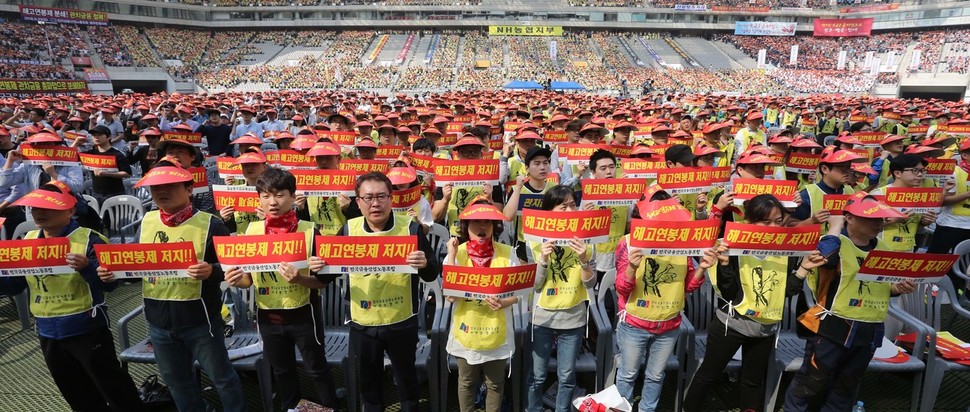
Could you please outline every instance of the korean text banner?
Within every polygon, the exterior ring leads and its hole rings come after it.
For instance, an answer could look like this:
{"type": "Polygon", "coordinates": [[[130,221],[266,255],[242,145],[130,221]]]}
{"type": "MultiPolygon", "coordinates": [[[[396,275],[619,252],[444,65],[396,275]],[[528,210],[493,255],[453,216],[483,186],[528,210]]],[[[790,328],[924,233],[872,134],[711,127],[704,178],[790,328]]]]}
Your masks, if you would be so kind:
{"type": "Polygon", "coordinates": [[[843,19],[822,19],[816,18],[814,21],[814,36],[819,37],[841,37],[870,36],[873,22],[873,18],[843,19]]]}
{"type": "Polygon", "coordinates": [[[856,279],[862,281],[870,281],[895,283],[910,280],[916,283],[938,282],[948,272],[959,256],[951,254],[912,253],[875,250],[868,253],[859,270],[856,279]]]}
{"type": "Polygon", "coordinates": [[[493,186],[499,184],[500,169],[498,159],[472,160],[451,160],[437,159],[434,164],[434,173],[436,185],[443,186],[450,183],[457,187],[480,187],[486,185],[493,186]]]}
{"type": "Polygon", "coordinates": [[[105,244],[95,244],[94,247],[98,257],[100,265],[113,272],[115,279],[146,277],[150,278],[161,277],[188,277],[187,269],[198,262],[193,242],[174,242],[167,243],[117,244],[113,245],[105,244]]]}
{"type": "Polygon", "coordinates": [[[527,265],[497,268],[487,267],[478,268],[447,265],[443,266],[443,295],[471,299],[483,299],[489,297],[504,298],[516,295],[528,296],[534,290],[536,263],[527,265]]]}
{"type": "Polygon", "coordinates": [[[80,160],[83,167],[88,170],[94,171],[96,170],[101,171],[114,172],[118,171],[117,158],[112,155],[99,155],[79,153],[80,160]]]}
{"type": "Polygon", "coordinates": [[[312,170],[316,169],[316,163],[312,158],[294,150],[286,149],[287,150],[267,151],[266,154],[267,162],[272,165],[278,166],[286,170],[292,171],[297,170],[312,170]]]}
{"type": "Polygon", "coordinates": [[[208,192],[210,189],[208,182],[208,177],[206,168],[202,167],[196,167],[187,169],[188,172],[192,174],[193,178],[192,193],[196,194],[208,192]]]}
{"type": "Polygon", "coordinates": [[[353,197],[355,194],[354,190],[357,178],[357,174],[353,171],[337,170],[293,170],[292,172],[296,178],[298,194],[302,194],[306,196],[335,197],[341,195],[353,197]]]}
{"type": "Polygon", "coordinates": [[[104,12],[87,11],[19,5],[19,9],[23,20],[30,21],[57,23],[94,25],[106,26],[109,22],[108,14],[104,12]]]}
{"type": "Polygon", "coordinates": [[[751,22],[737,21],[734,35],[770,36],[794,36],[796,29],[796,23],[778,22],[751,22]]]}
{"type": "Polygon", "coordinates": [[[788,157],[785,163],[785,171],[788,172],[802,174],[809,174],[816,171],[821,159],[821,155],[808,153],[799,153],[793,152],[788,157]]]}
{"type": "Polygon", "coordinates": [[[596,244],[608,241],[612,213],[611,209],[601,209],[590,211],[576,211],[570,212],[527,209],[522,211],[523,233],[525,240],[537,243],[552,241],[559,246],[569,245],[570,240],[574,237],[587,244],[596,244]]]}
{"type": "Polygon", "coordinates": [[[22,145],[21,150],[24,160],[23,164],[34,165],[39,165],[45,163],[49,163],[55,166],[78,166],[81,164],[79,160],[78,152],[76,148],[59,146],[51,147],[35,147],[22,145]]]}
{"type": "Polygon", "coordinates": [[[816,249],[820,236],[820,225],[809,225],[798,227],[771,227],[740,223],[728,222],[725,227],[723,241],[729,245],[729,255],[734,256],[746,255],[777,256],[806,256],[816,249]]]}
{"type": "Polygon", "coordinates": [[[408,189],[400,190],[395,190],[392,194],[392,208],[395,213],[406,213],[420,201],[422,193],[423,187],[419,185],[408,189]]]}
{"type": "Polygon", "coordinates": [[[45,93],[88,93],[88,88],[87,82],[80,80],[35,80],[13,79],[0,79],[0,94],[22,94],[45,93]]]}
{"type": "Polygon", "coordinates": [[[887,187],[885,193],[885,203],[904,212],[921,213],[933,212],[938,213],[942,207],[943,197],[943,189],[939,188],[915,188],[887,187]]]}
{"type": "Polygon", "coordinates": [[[3,262],[3,266],[0,270],[0,277],[17,276],[35,276],[65,274],[74,273],[73,269],[66,264],[66,257],[70,250],[70,240],[65,237],[54,238],[19,240],[12,240],[0,241],[0,262],[3,262]]]}
{"type": "Polygon", "coordinates": [[[661,186],[664,190],[671,194],[689,194],[707,192],[712,188],[713,168],[709,167],[680,167],[676,168],[671,168],[658,171],[656,183],[661,186]]]}
{"type": "Polygon", "coordinates": [[[227,156],[223,157],[217,157],[216,161],[217,165],[218,174],[220,178],[225,179],[229,177],[237,178],[238,179],[243,177],[241,164],[235,164],[235,158],[227,156]]]}
{"type": "Polygon", "coordinates": [[[562,144],[558,146],[560,159],[564,159],[566,164],[570,166],[576,166],[588,164],[590,156],[598,150],[602,149],[604,150],[611,151],[610,146],[601,144],[562,144]]]}
{"type": "Polygon", "coordinates": [[[849,199],[853,196],[852,195],[842,194],[823,194],[823,201],[822,210],[828,210],[833,215],[842,215],[849,199]]]}
{"type": "Polygon", "coordinates": [[[663,158],[638,159],[634,158],[621,160],[622,173],[622,177],[626,178],[649,179],[655,179],[657,176],[657,171],[666,168],[666,164],[663,158]]]}
{"type": "Polygon", "coordinates": [[[251,186],[219,185],[211,185],[216,210],[221,210],[227,207],[231,207],[237,212],[253,213],[260,205],[260,201],[255,187],[251,186]]]}
{"type": "Polygon", "coordinates": [[[796,181],[786,180],[768,180],[752,178],[738,178],[733,181],[734,205],[742,205],[744,201],[749,200],[760,194],[770,194],[777,198],[786,207],[795,207],[796,205],[793,200],[798,190],[796,181]]]}
{"type": "Polygon", "coordinates": [[[492,26],[489,26],[489,36],[563,36],[563,28],[560,26],[523,26],[496,25],[492,26]]]}
{"type": "Polygon", "coordinates": [[[388,160],[348,159],[340,160],[339,166],[339,170],[355,172],[357,175],[361,175],[372,172],[378,172],[384,174],[388,174],[390,167],[388,160]]]}
{"type": "Polygon", "coordinates": [[[317,256],[325,262],[325,266],[319,273],[341,274],[352,273],[380,274],[385,273],[417,273],[417,270],[407,263],[407,256],[417,249],[417,236],[316,236],[317,256]]]}
{"type": "Polygon", "coordinates": [[[280,234],[235,236],[217,236],[212,238],[218,260],[224,267],[229,266],[239,267],[245,272],[276,272],[282,262],[289,263],[298,269],[307,268],[307,249],[306,234],[301,232],[280,234]]]}
{"type": "Polygon", "coordinates": [[[926,167],[927,170],[925,175],[927,179],[932,179],[938,181],[945,181],[951,176],[952,176],[956,166],[956,160],[952,159],[925,159],[929,162],[926,167]]]}
{"type": "Polygon", "coordinates": [[[162,140],[182,140],[191,144],[197,147],[201,147],[203,144],[202,134],[193,132],[176,132],[165,131],[163,134],[162,140]]]}
{"type": "Polygon", "coordinates": [[[591,203],[597,206],[627,206],[635,204],[638,201],[645,191],[647,184],[644,179],[639,179],[627,178],[625,179],[586,179],[582,181],[582,204],[591,203]]]}
{"type": "Polygon", "coordinates": [[[633,219],[630,234],[630,248],[644,249],[644,254],[656,255],[702,256],[705,250],[709,249],[715,245],[717,238],[720,221],[714,220],[684,221],[672,221],[633,219]]]}

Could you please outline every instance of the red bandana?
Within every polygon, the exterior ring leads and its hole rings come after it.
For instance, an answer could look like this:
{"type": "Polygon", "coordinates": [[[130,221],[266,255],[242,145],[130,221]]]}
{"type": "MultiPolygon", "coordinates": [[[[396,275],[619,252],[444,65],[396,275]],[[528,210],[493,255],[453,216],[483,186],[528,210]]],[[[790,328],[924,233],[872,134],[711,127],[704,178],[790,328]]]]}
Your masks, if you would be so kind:
{"type": "Polygon", "coordinates": [[[494,253],[493,243],[490,238],[483,241],[469,240],[466,244],[468,255],[472,262],[472,267],[489,267],[494,253]]]}
{"type": "Polygon", "coordinates": [[[266,234],[277,234],[292,233],[296,231],[299,221],[295,213],[295,210],[291,209],[290,211],[278,217],[274,217],[266,214],[265,229],[266,234]]]}
{"type": "Polygon", "coordinates": [[[958,164],[959,167],[969,174],[970,174],[970,164],[969,164],[965,161],[961,159],[959,163],[958,164]]]}
{"type": "Polygon", "coordinates": [[[164,224],[169,227],[176,227],[188,220],[194,215],[194,210],[192,204],[190,203],[182,209],[174,213],[168,213],[163,210],[160,210],[160,217],[163,223],[164,224]]]}

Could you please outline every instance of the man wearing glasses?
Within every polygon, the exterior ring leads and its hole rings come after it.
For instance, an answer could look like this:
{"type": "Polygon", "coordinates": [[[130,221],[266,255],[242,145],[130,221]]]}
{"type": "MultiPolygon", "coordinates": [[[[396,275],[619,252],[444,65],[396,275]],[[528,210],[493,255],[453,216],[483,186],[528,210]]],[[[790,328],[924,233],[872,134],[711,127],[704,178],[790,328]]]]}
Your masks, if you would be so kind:
{"type": "Polygon", "coordinates": [[[827,194],[851,194],[855,191],[850,187],[853,182],[854,175],[850,165],[854,162],[865,162],[866,158],[846,150],[839,150],[824,155],[819,166],[819,173],[821,177],[817,183],[805,187],[799,194],[801,202],[791,215],[791,221],[798,225],[821,224],[822,233],[828,233],[828,219],[830,215],[829,210],[823,208],[823,197],[827,194]]]}
{"type": "MultiPolygon", "coordinates": [[[[937,214],[933,212],[922,213],[903,212],[908,216],[904,218],[889,219],[879,237],[894,251],[913,252],[916,246],[916,235],[919,228],[926,226],[936,221],[937,214]]],[[[915,155],[907,154],[901,154],[893,159],[889,166],[889,172],[893,179],[892,183],[872,190],[869,194],[876,195],[885,195],[888,188],[921,188],[926,173],[927,161],[915,155]]]]}
{"type": "MultiPolygon", "coordinates": [[[[358,177],[355,189],[355,197],[363,216],[351,219],[338,231],[337,236],[417,236],[417,250],[407,255],[407,263],[418,271],[417,276],[401,273],[381,273],[377,274],[349,273],[349,293],[351,324],[350,336],[352,348],[359,356],[362,403],[366,412],[379,412],[384,410],[383,397],[384,354],[389,358],[399,391],[403,412],[418,412],[419,390],[417,372],[415,367],[418,336],[419,279],[430,282],[436,279],[441,271],[430,244],[418,225],[409,216],[392,214],[391,200],[392,182],[383,173],[373,172],[358,177]]],[[[328,284],[340,275],[333,274],[317,274],[318,279],[328,284]]]]}

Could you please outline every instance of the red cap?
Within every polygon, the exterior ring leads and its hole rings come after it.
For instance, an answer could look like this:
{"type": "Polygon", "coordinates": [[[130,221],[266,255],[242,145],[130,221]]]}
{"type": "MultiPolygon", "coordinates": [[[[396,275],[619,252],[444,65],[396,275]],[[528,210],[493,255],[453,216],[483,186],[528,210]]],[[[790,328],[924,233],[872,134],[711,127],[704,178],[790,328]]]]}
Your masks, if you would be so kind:
{"type": "Polygon", "coordinates": [[[363,138],[354,146],[357,148],[368,148],[377,149],[378,147],[377,145],[372,139],[368,138],[363,138]]]}
{"type": "Polygon", "coordinates": [[[880,218],[884,219],[891,218],[905,218],[907,215],[873,198],[864,198],[857,200],[850,199],[850,203],[845,206],[845,212],[859,217],[868,218],[880,218]]]}
{"type": "Polygon", "coordinates": [[[337,144],[330,142],[319,142],[314,145],[309,151],[307,155],[312,157],[315,156],[340,156],[341,152],[340,148],[337,144]]]}
{"type": "Polygon", "coordinates": [[[498,208],[491,204],[486,204],[482,203],[476,204],[474,203],[469,205],[463,210],[459,216],[459,220],[483,220],[504,221],[508,220],[502,212],[498,208]]]}
{"type": "Polygon", "coordinates": [[[290,143],[290,148],[294,150],[307,150],[313,148],[316,144],[318,139],[316,135],[299,135],[290,143]]]}
{"type": "Polygon", "coordinates": [[[755,120],[760,120],[764,118],[764,117],[763,113],[759,111],[749,113],[746,117],[746,120],[750,121],[755,120]]]}
{"type": "Polygon", "coordinates": [[[857,154],[847,150],[838,150],[823,157],[820,163],[833,164],[851,162],[864,161],[867,159],[857,154]]]}
{"type": "Polygon", "coordinates": [[[706,145],[698,145],[693,148],[695,158],[697,157],[709,155],[714,154],[724,154],[719,150],[715,148],[706,145]]]}
{"type": "Polygon", "coordinates": [[[854,172],[868,174],[866,175],[876,174],[876,171],[866,162],[856,162],[849,165],[854,172]]]}
{"type": "Polygon", "coordinates": [[[267,162],[266,158],[257,148],[257,151],[250,151],[242,154],[233,162],[238,165],[245,164],[263,164],[267,162]]]}
{"type": "Polygon", "coordinates": [[[134,184],[135,188],[146,186],[155,186],[168,184],[189,182],[193,181],[192,174],[180,167],[176,166],[153,167],[143,178],[134,184]]]}
{"type": "Polygon", "coordinates": [[[906,139],[906,136],[898,135],[889,135],[884,138],[884,139],[880,141],[880,145],[884,146],[890,143],[903,140],[906,139]]]}
{"type": "Polygon", "coordinates": [[[811,139],[807,138],[800,138],[795,140],[791,143],[790,147],[795,148],[820,148],[823,147],[811,139]]]}
{"type": "Polygon", "coordinates": [[[528,140],[530,139],[535,140],[539,140],[541,139],[539,135],[533,131],[523,131],[516,134],[515,139],[516,141],[523,140],[528,140]]]}
{"type": "Polygon", "coordinates": [[[263,140],[251,133],[247,133],[242,136],[231,142],[231,144],[239,145],[240,144],[249,144],[262,145],[262,141],[263,140]]]}
{"type": "Polygon", "coordinates": [[[671,221],[688,221],[693,220],[690,212],[680,204],[680,200],[676,197],[670,199],[658,201],[649,201],[649,197],[637,203],[637,208],[641,219],[648,220],[671,221]]]}
{"type": "Polygon", "coordinates": [[[760,153],[752,151],[749,151],[739,156],[737,161],[737,165],[741,165],[760,164],[776,166],[781,165],[778,161],[770,157],[760,153]]]}
{"type": "Polygon", "coordinates": [[[731,124],[726,122],[716,123],[709,123],[704,126],[702,133],[705,134],[711,134],[719,131],[722,129],[731,127],[731,124]]]}
{"type": "Polygon", "coordinates": [[[393,185],[409,184],[413,182],[417,179],[417,173],[413,168],[409,167],[395,167],[391,168],[387,175],[393,185]]]}
{"type": "Polygon", "coordinates": [[[54,134],[45,132],[41,132],[33,135],[29,137],[24,143],[29,145],[39,143],[60,143],[64,141],[61,137],[54,134]]]}
{"type": "Polygon", "coordinates": [[[75,197],[68,193],[59,193],[42,189],[36,189],[17,200],[12,205],[54,210],[68,210],[75,206],[77,202],[75,197]]]}

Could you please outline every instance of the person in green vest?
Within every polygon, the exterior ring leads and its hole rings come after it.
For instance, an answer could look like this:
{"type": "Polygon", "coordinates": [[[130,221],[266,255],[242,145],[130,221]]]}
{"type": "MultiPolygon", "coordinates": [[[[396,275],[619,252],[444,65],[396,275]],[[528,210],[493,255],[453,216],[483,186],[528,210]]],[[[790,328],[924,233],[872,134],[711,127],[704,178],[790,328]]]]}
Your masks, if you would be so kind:
{"type": "Polygon", "coordinates": [[[74,218],[77,201],[75,197],[50,184],[46,184],[15,201],[14,206],[30,207],[31,216],[39,229],[28,232],[26,239],[68,238],[70,245],[64,264],[71,273],[35,274],[20,276],[0,277],[0,294],[15,295],[28,289],[30,309],[36,320],[35,327],[44,359],[52,379],[72,411],[130,411],[142,409],[142,403],[131,378],[118,361],[103,294],[115,290],[117,283],[107,284],[100,281],[97,275],[99,264],[93,245],[107,243],[107,239],[97,232],[80,226],[74,218]]]}
{"type": "Polygon", "coordinates": [[[540,209],[543,194],[554,185],[547,182],[550,164],[551,151],[541,146],[536,146],[531,148],[524,158],[527,165],[527,174],[518,176],[503,210],[504,216],[511,221],[515,221],[516,233],[515,240],[517,257],[521,260],[527,260],[527,247],[522,231],[521,213],[523,209],[540,209]]]}
{"type": "MultiPolygon", "coordinates": [[[[356,200],[364,216],[351,219],[338,231],[337,236],[363,237],[368,236],[416,236],[418,248],[406,257],[408,265],[417,270],[417,275],[398,273],[368,274],[350,272],[347,298],[350,309],[350,334],[351,350],[358,355],[362,403],[364,412],[379,412],[384,410],[383,387],[385,353],[390,360],[401,403],[401,411],[418,412],[420,390],[415,366],[418,337],[419,279],[430,283],[440,275],[440,267],[430,243],[419,227],[409,216],[393,215],[391,205],[392,183],[383,173],[373,172],[359,176],[355,188],[356,200]]],[[[317,272],[327,264],[314,257],[310,261],[311,271],[317,272]]],[[[327,284],[339,275],[317,274],[318,279],[327,284]]]]}
{"type": "MultiPolygon", "coordinates": [[[[290,263],[284,262],[273,272],[250,273],[242,271],[238,266],[225,271],[225,279],[230,286],[241,288],[255,287],[256,314],[259,333],[262,339],[263,353],[272,367],[277,384],[277,397],[283,410],[293,412],[301,400],[294,348],[302,355],[304,368],[314,384],[322,406],[336,409],[338,403],[324,345],[324,330],[318,290],[327,286],[310,273],[310,269],[298,269],[290,263]]],[[[296,186],[296,178],[288,171],[272,168],[260,175],[255,183],[265,221],[250,224],[245,235],[266,235],[292,233],[305,233],[308,257],[314,248],[314,236],[317,232],[315,223],[298,219],[294,209],[296,186]]]]}
{"type": "MultiPolygon", "coordinates": [[[[710,325],[704,357],[684,396],[684,411],[704,411],[709,393],[738,349],[744,351],[738,388],[740,409],[761,411],[764,405],[765,377],[781,321],[784,315],[787,298],[799,294],[803,287],[803,282],[809,271],[824,263],[824,257],[817,251],[802,260],[781,256],[759,256],[753,255],[729,256],[730,245],[722,241],[717,250],[718,264],[707,272],[717,297],[717,309],[710,325]]],[[[744,214],[749,224],[768,227],[783,227],[787,213],[780,201],[770,194],[761,194],[744,203],[744,214]]]]}
{"type": "Polygon", "coordinates": [[[821,410],[848,411],[854,403],[865,371],[875,351],[881,344],[885,333],[884,324],[891,297],[914,292],[915,284],[911,281],[896,283],[862,281],[857,278],[861,264],[872,250],[889,250],[889,246],[878,238],[886,219],[901,218],[906,216],[870,196],[861,193],[848,201],[843,215],[831,216],[829,231],[819,242],[818,251],[828,258],[823,265],[812,270],[806,280],[816,303],[798,317],[800,332],[807,335],[804,360],[787,391],[784,406],[785,411],[810,411],[810,405],[821,403],[821,410]]]}
{"type": "MultiPolygon", "coordinates": [[[[596,206],[590,202],[583,206],[583,210],[608,209],[612,212],[609,230],[609,239],[605,242],[599,243],[594,246],[596,257],[594,267],[597,273],[597,279],[602,279],[606,272],[615,269],[615,252],[617,244],[628,232],[628,227],[634,207],[630,205],[608,206],[596,206]]],[[[589,163],[593,179],[616,179],[618,160],[612,153],[606,150],[600,149],[591,155],[589,163]]]]}
{"type": "MultiPolygon", "coordinates": [[[[265,157],[258,148],[250,148],[233,162],[242,166],[243,179],[237,179],[227,176],[226,185],[241,185],[254,186],[258,177],[267,169],[267,161],[265,157]]],[[[232,206],[223,207],[219,212],[220,216],[223,220],[230,231],[239,234],[245,233],[250,223],[261,220],[258,212],[236,212],[232,206]]]]}
{"type": "Polygon", "coordinates": [[[774,100],[770,100],[768,103],[768,107],[765,110],[765,126],[769,128],[778,127],[780,126],[780,122],[782,118],[779,111],[778,102],[774,100]]]}
{"type": "MultiPolygon", "coordinates": [[[[518,303],[519,297],[475,299],[449,297],[448,301],[453,304],[450,333],[445,348],[449,354],[456,357],[458,366],[458,391],[459,409],[463,412],[472,412],[476,410],[475,400],[479,390],[479,376],[484,376],[484,385],[486,389],[485,408],[486,412],[497,412],[501,410],[508,362],[515,350],[511,305],[518,303]]],[[[459,216],[461,222],[460,237],[448,239],[444,265],[497,268],[518,266],[520,262],[511,246],[496,242],[495,237],[502,232],[506,218],[488,199],[480,199],[469,205],[459,216]]]]}
{"type": "MultiPolygon", "coordinates": [[[[532,256],[537,265],[535,284],[536,297],[532,314],[532,335],[531,372],[527,379],[527,412],[542,412],[544,386],[547,374],[547,365],[555,345],[556,349],[558,389],[555,405],[555,412],[570,412],[572,396],[576,383],[575,362],[579,355],[587,324],[589,290],[596,284],[596,278],[592,263],[595,258],[593,249],[574,236],[567,246],[555,246],[552,241],[541,243],[527,242],[532,256]]],[[[573,189],[567,186],[557,185],[545,193],[542,200],[542,210],[564,212],[578,210],[573,189]]]]}
{"type": "MultiPolygon", "coordinates": [[[[460,223],[458,215],[470,202],[479,195],[483,195],[500,203],[502,199],[502,192],[501,187],[510,172],[506,162],[499,162],[500,169],[499,186],[486,185],[474,187],[462,187],[456,188],[451,184],[447,184],[435,190],[435,200],[432,207],[432,214],[436,221],[445,223],[452,236],[457,236],[460,223]]],[[[459,160],[482,160],[484,150],[486,146],[477,138],[472,135],[467,135],[454,144],[459,160]]]]}
{"type": "Polygon", "coordinates": [[[795,225],[822,224],[822,230],[827,231],[827,222],[831,212],[823,209],[823,197],[827,194],[851,194],[855,192],[849,186],[853,184],[854,174],[850,163],[864,162],[865,158],[852,152],[844,150],[840,150],[824,154],[819,165],[819,171],[821,178],[816,183],[808,185],[799,192],[800,202],[791,215],[789,225],[795,225]]]}
{"type": "MultiPolygon", "coordinates": [[[[964,139],[959,148],[959,157],[953,173],[943,185],[944,191],[943,207],[936,223],[936,228],[928,248],[928,253],[952,253],[953,248],[963,240],[970,238],[970,183],[970,139],[964,139]]],[[[965,286],[966,282],[951,271],[948,275],[960,293],[965,293],[965,286]]]]}
{"type": "MultiPolygon", "coordinates": [[[[890,250],[904,252],[913,252],[916,247],[916,235],[919,229],[935,222],[937,216],[936,212],[919,213],[905,212],[906,217],[891,219],[887,221],[879,237],[883,242],[887,243],[890,250]]],[[[901,154],[895,158],[889,167],[894,181],[889,185],[877,188],[869,193],[875,196],[884,196],[889,188],[922,188],[928,162],[915,155],[907,154],[901,154]]]]}
{"type": "Polygon", "coordinates": [[[830,106],[825,108],[824,117],[820,119],[818,129],[819,132],[817,138],[822,141],[827,136],[834,135],[838,133],[841,121],[836,116],[835,108],[830,106]]]}
{"type": "MultiPolygon", "coordinates": [[[[360,215],[360,211],[349,197],[342,194],[336,197],[326,197],[297,195],[296,200],[297,214],[301,220],[311,221],[319,225],[321,235],[333,235],[343,226],[347,219],[360,215]]],[[[341,150],[339,146],[329,141],[317,143],[307,152],[307,156],[313,157],[319,170],[338,170],[341,157],[341,150]]]]}
{"type": "Polygon", "coordinates": [[[739,130],[734,137],[734,153],[740,154],[746,151],[751,147],[755,145],[767,145],[766,136],[762,126],[764,115],[759,111],[752,111],[745,116],[746,123],[746,127],[739,130]]]}
{"type": "MultiPolygon", "coordinates": [[[[224,339],[225,325],[221,316],[220,283],[224,280],[223,271],[217,260],[212,236],[229,236],[230,232],[219,217],[198,210],[191,204],[192,175],[180,167],[174,158],[164,157],[134,187],[148,187],[159,210],[148,212],[142,220],[139,236],[140,243],[165,243],[181,241],[193,242],[198,262],[186,262],[188,277],[151,277],[143,280],[144,312],[148,324],[149,336],[162,380],[167,384],[179,411],[204,411],[208,409],[196,373],[195,361],[211,380],[218,392],[224,411],[245,411],[245,399],[240,380],[229,359],[224,339]]],[[[114,282],[114,274],[104,267],[98,267],[98,276],[105,282],[114,282]]]]}
{"type": "Polygon", "coordinates": [[[871,188],[880,187],[884,186],[890,183],[891,174],[889,166],[894,158],[904,153],[905,147],[904,141],[908,138],[903,135],[887,135],[880,143],[882,150],[879,157],[873,160],[872,166],[876,173],[869,176],[869,183],[871,188]]]}

